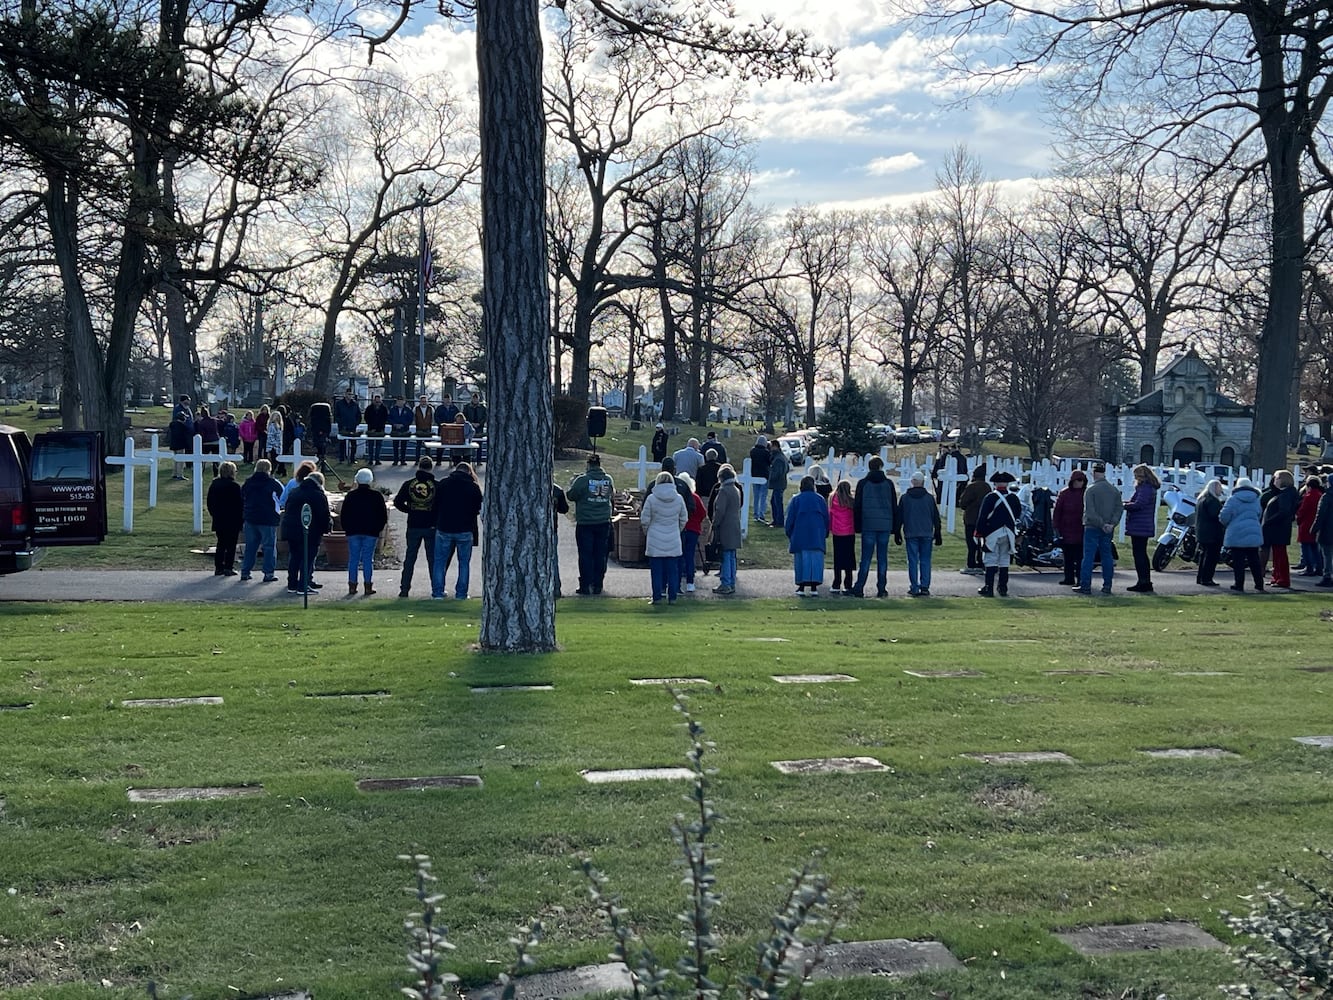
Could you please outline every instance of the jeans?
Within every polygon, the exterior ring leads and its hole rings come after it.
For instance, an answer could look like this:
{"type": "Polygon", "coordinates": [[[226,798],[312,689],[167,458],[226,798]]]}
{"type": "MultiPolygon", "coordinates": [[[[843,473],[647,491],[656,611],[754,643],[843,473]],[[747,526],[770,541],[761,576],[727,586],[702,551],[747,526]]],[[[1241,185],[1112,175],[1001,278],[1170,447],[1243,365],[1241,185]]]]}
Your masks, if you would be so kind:
{"type": "Polygon", "coordinates": [[[413,528],[409,526],[406,531],[406,547],[400,584],[400,596],[407,596],[410,589],[419,546],[424,544],[429,572],[433,578],[435,559],[435,527],[413,528]]]}
{"type": "Polygon", "coordinates": [[[784,496],[784,490],[770,487],[770,491],[772,511],[772,524],[779,526],[784,525],[785,521],[784,496]]]}
{"type": "Polygon", "coordinates": [[[1112,555],[1112,533],[1103,531],[1095,526],[1085,526],[1083,542],[1083,560],[1080,569],[1079,585],[1081,589],[1090,589],[1091,585],[1093,562],[1100,556],[1102,573],[1103,589],[1109,591],[1112,585],[1114,566],[1112,555]]]}
{"type": "Polygon", "coordinates": [[[1312,542],[1300,542],[1301,562],[1312,575],[1324,575],[1325,565],[1319,546],[1312,542]]]}
{"type": "Polygon", "coordinates": [[[932,558],[932,549],[933,539],[929,536],[922,537],[908,537],[904,539],[909,579],[909,592],[914,594],[921,590],[928,590],[931,582],[932,558]]]}
{"type": "Polygon", "coordinates": [[[313,569],[322,535],[311,532],[308,537],[304,534],[289,541],[288,576],[288,590],[310,591],[309,584],[313,577],[313,569]]]}
{"type": "Polygon", "coordinates": [[[276,525],[258,525],[245,522],[244,527],[245,550],[242,560],[241,575],[247,577],[251,575],[259,549],[263,548],[263,575],[267,580],[276,576],[276,525]]]}
{"type": "Polygon", "coordinates": [[[365,583],[371,584],[373,576],[373,556],[377,536],[369,535],[348,535],[347,539],[348,547],[348,583],[354,586],[357,582],[357,571],[360,566],[365,583]]]}
{"type": "Polygon", "coordinates": [[[696,568],[696,560],[699,538],[699,532],[685,530],[681,532],[682,548],[682,554],[679,558],[679,567],[678,578],[682,578],[691,585],[695,582],[696,568]]]}
{"type": "Polygon", "coordinates": [[[875,558],[877,573],[877,593],[886,592],[888,561],[888,545],[891,532],[887,530],[880,531],[864,531],[861,536],[862,550],[858,575],[854,591],[863,592],[868,577],[872,554],[875,558]]]}
{"type": "Polygon", "coordinates": [[[606,571],[610,539],[610,523],[576,524],[576,541],[579,558],[579,592],[601,592],[606,571]]]}
{"type": "Polygon", "coordinates": [[[678,598],[680,583],[680,557],[669,556],[665,557],[654,556],[649,558],[652,599],[654,603],[661,601],[664,588],[671,602],[678,598]]]}
{"type": "Polygon", "coordinates": [[[383,442],[382,437],[371,436],[367,443],[368,455],[368,460],[370,463],[379,464],[383,442]]]}
{"type": "Polygon", "coordinates": [[[735,588],[737,575],[737,549],[724,549],[721,554],[719,569],[719,579],[720,585],[735,588]]]}
{"type": "Polygon", "coordinates": [[[394,464],[406,464],[407,458],[407,439],[396,437],[392,439],[392,451],[394,464]]]}
{"type": "Polygon", "coordinates": [[[752,484],[752,513],[755,521],[762,521],[767,507],[769,489],[767,483],[752,484]]]}
{"type": "Polygon", "coordinates": [[[459,599],[467,598],[470,579],[470,559],[473,546],[472,532],[450,533],[436,530],[434,546],[435,556],[431,570],[432,598],[442,598],[444,594],[444,581],[446,570],[455,553],[457,553],[458,567],[455,588],[455,597],[459,599]]]}
{"type": "Polygon", "coordinates": [[[1319,547],[1322,561],[1323,573],[1324,578],[1333,577],[1333,545],[1321,545],[1319,547]]]}
{"type": "Polygon", "coordinates": [[[357,442],[353,436],[357,433],[353,428],[345,431],[339,428],[339,457],[341,462],[348,462],[355,461],[357,446],[357,442]]]}

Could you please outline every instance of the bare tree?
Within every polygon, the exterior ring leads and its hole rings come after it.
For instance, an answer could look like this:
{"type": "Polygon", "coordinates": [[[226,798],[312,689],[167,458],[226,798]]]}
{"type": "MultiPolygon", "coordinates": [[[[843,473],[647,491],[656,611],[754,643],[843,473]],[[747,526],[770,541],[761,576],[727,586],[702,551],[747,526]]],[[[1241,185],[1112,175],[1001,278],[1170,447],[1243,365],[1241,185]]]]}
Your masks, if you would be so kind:
{"type": "MultiPolygon", "coordinates": [[[[1222,137],[1222,148],[1207,153],[1207,165],[1241,180],[1263,173],[1269,193],[1268,301],[1259,341],[1251,462],[1269,469],[1285,465],[1288,421],[1300,340],[1302,272],[1307,246],[1307,199],[1330,186],[1324,114],[1333,91],[1333,21],[1324,3],[1275,4],[1267,0],[1132,0],[1107,9],[1094,4],[1052,8],[1019,0],[970,0],[940,8],[905,0],[899,4],[958,40],[995,29],[1028,43],[1008,70],[1025,74],[1058,61],[1064,70],[1053,96],[1066,114],[1080,117],[1082,132],[1099,125],[1110,144],[1199,155],[1198,135],[1222,137]],[[1115,114],[1099,120],[1094,111],[1103,104],[1115,104],[1115,114]],[[1133,91],[1133,104],[1120,98],[1133,91]]],[[[961,44],[953,50],[968,61],[961,44]]],[[[990,51],[969,45],[972,54],[990,51]]]]}
{"type": "Polygon", "coordinates": [[[870,279],[879,295],[870,312],[882,337],[877,343],[878,363],[897,372],[902,388],[900,421],[905,425],[917,424],[915,395],[920,376],[932,370],[941,344],[951,276],[949,255],[946,251],[945,233],[928,202],[920,201],[905,209],[884,212],[865,221],[861,234],[861,249],[870,279]]]}

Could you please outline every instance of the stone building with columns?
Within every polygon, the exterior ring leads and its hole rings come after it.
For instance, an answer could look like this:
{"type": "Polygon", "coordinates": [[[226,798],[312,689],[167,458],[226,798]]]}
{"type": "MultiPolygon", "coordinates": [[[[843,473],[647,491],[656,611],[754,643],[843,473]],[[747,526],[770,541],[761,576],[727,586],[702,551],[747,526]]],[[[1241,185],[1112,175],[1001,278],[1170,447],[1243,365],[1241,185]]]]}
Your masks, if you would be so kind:
{"type": "Polygon", "coordinates": [[[1182,466],[1192,462],[1211,462],[1234,466],[1246,462],[1253,423],[1253,409],[1219,393],[1215,372],[1191,349],[1173,359],[1155,375],[1152,393],[1111,409],[1098,418],[1095,445],[1097,456],[1105,461],[1125,464],[1144,463],[1169,466],[1178,461],[1182,466]]]}

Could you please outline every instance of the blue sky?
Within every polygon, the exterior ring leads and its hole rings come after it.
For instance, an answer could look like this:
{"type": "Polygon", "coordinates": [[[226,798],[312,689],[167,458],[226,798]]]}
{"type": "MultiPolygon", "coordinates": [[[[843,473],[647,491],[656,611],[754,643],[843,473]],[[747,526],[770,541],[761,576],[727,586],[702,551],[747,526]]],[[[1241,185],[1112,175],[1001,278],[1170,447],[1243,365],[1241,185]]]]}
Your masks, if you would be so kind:
{"type": "MultiPolygon", "coordinates": [[[[748,90],[744,108],[757,141],[753,151],[756,175],[751,190],[755,202],[781,210],[797,203],[853,208],[903,200],[932,191],[939,168],[955,145],[965,144],[988,178],[1022,189],[1048,168],[1050,157],[1035,84],[960,104],[964,83],[951,77],[938,55],[938,45],[890,18],[882,3],[870,0],[736,0],[738,18],[743,22],[771,12],[784,24],[808,30],[815,41],[839,48],[836,79],[820,83],[772,82],[748,90]]],[[[400,66],[450,71],[461,91],[476,92],[472,30],[421,15],[395,50],[400,66]]],[[[995,39],[979,38],[968,43],[982,46],[995,39]]]]}

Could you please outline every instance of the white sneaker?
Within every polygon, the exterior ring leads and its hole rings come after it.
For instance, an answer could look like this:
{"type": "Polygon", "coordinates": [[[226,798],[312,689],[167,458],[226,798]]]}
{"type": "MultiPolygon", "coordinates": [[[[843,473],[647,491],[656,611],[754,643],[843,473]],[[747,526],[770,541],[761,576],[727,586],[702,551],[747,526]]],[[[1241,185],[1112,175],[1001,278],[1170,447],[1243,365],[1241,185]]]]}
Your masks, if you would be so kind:
{"type": "Polygon", "coordinates": [[[687,593],[691,593],[695,592],[695,584],[691,583],[687,583],[684,588],[687,593]]]}

